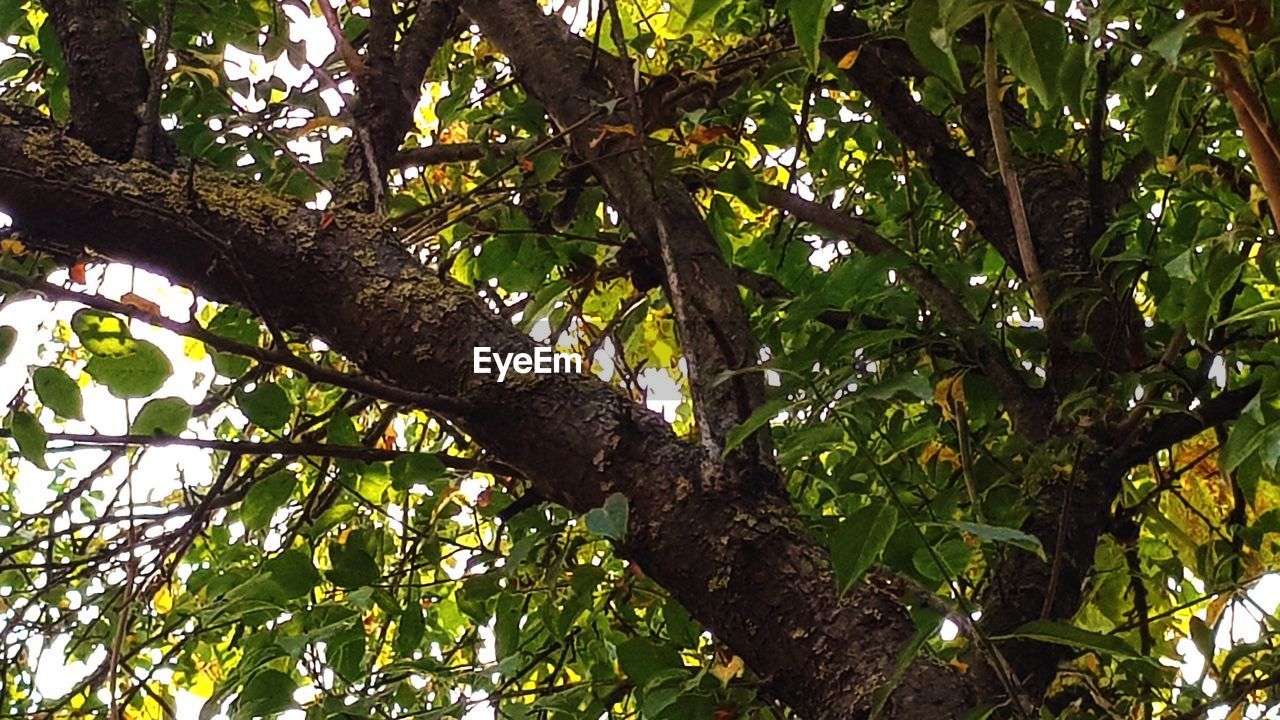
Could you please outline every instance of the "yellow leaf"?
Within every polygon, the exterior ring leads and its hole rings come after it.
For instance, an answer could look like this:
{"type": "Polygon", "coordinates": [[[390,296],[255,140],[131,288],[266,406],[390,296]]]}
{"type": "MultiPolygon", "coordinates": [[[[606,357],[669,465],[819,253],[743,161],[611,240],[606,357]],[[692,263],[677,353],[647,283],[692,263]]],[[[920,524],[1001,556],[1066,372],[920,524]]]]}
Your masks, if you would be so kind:
{"type": "Polygon", "coordinates": [[[1242,32],[1237,27],[1215,24],[1216,32],[1219,38],[1231,45],[1243,55],[1248,53],[1248,45],[1242,32]]]}
{"type": "Polygon", "coordinates": [[[854,49],[845,54],[837,63],[838,68],[845,70],[852,68],[858,59],[860,49],[854,49]]]}
{"type": "Polygon", "coordinates": [[[936,458],[940,464],[944,462],[950,464],[957,469],[961,467],[959,455],[951,448],[941,444],[936,441],[932,441],[924,447],[921,453],[919,461],[922,466],[926,466],[932,460],[936,458]]]}
{"type": "Polygon", "coordinates": [[[161,315],[161,309],[159,305],[153,301],[132,292],[128,292],[123,295],[120,301],[122,304],[130,306],[149,314],[157,316],[161,315]]]}
{"type": "Polygon", "coordinates": [[[207,351],[205,345],[201,342],[188,337],[184,337],[183,349],[184,355],[194,361],[202,361],[207,355],[207,351]]]}
{"type": "Polygon", "coordinates": [[[736,655],[726,660],[717,656],[715,664],[710,669],[711,673],[721,681],[722,685],[727,685],[730,680],[741,676],[744,670],[744,663],[742,659],[736,655]]]}
{"type": "Polygon", "coordinates": [[[0,253],[7,255],[20,256],[26,254],[26,250],[25,246],[20,240],[15,237],[10,237],[0,240],[0,253]]]}
{"type": "Polygon", "coordinates": [[[203,67],[196,67],[185,65],[177,65],[172,72],[176,73],[185,73],[205,77],[215,88],[220,87],[221,80],[217,72],[211,68],[203,67]]]}
{"type": "Polygon", "coordinates": [[[1259,217],[1263,217],[1265,213],[1262,209],[1262,205],[1267,199],[1265,191],[1257,184],[1250,185],[1250,197],[1248,200],[1248,204],[1255,216],[1259,217]]]}
{"type": "Polygon", "coordinates": [[[950,420],[955,417],[956,409],[965,405],[963,378],[965,376],[961,373],[939,381],[935,388],[935,402],[940,408],[945,419],[950,420]]]}
{"type": "Polygon", "coordinates": [[[161,614],[167,614],[172,611],[174,603],[172,593],[167,585],[162,585],[153,596],[152,601],[153,606],[156,611],[161,614]]]}
{"type": "Polygon", "coordinates": [[[688,142],[697,145],[707,144],[718,141],[733,129],[727,126],[711,126],[699,125],[690,132],[687,137],[688,142]]]}
{"type": "Polygon", "coordinates": [[[214,680],[208,673],[199,672],[185,690],[199,697],[207,699],[213,695],[215,685],[214,680]]]}
{"type": "Polygon", "coordinates": [[[1176,170],[1179,160],[1179,158],[1175,155],[1169,155],[1169,156],[1162,158],[1157,162],[1157,166],[1160,171],[1165,174],[1171,174],[1176,170]]]}
{"type": "Polygon", "coordinates": [[[636,129],[631,123],[624,124],[602,124],[599,133],[589,142],[589,147],[594,148],[598,146],[607,136],[617,134],[636,135],[636,129]]]}

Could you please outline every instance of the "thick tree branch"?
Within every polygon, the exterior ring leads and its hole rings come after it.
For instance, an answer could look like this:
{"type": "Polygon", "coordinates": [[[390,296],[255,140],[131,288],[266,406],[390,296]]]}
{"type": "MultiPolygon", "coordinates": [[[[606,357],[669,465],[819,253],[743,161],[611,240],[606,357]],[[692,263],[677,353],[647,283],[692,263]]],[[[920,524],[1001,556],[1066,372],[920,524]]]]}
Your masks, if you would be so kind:
{"type": "Polygon", "coordinates": [[[852,8],[831,14],[828,20],[827,35],[832,41],[823,44],[824,53],[837,60],[856,48],[860,50],[857,62],[846,72],[853,85],[870,100],[888,128],[921,159],[933,180],[972,220],[983,237],[994,246],[1017,273],[1023,272],[1011,218],[999,184],[987,175],[978,161],[957,147],[945,121],[931,113],[913,99],[908,88],[901,78],[903,69],[915,67],[917,63],[901,42],[874,40],[870,28],[853,14],[852,8]]]}
{"type": "Polygon", "coordinates": [[[66,59],[71,100],[71,133],[104,157],[122,161],[131,157],[142,120],[139,113],[146,103],[149,78],[137,31],[131,26],[125,7],[117,0],[46,0],[43,4],[50,14],[66,59]]]}
{"type": "MultiPolygon", "coordinates": [[[[559,375],[528,376],[502,383],[472,373],[470,348],[487,345],[500,352],[528,352],[533,345],[523,334],[487,310],[470,290],[442,280],[401,247],[396,231],[372,216],[340,210],[327,214],[308,210],[268,194],[257,185],[198,170],[188,180],[138,164],[116,165],[44,128],[25,128],[0,115],[0,204],[30,235],[72,247],[88,246],[108,257],[136,264],[198,288],[206,296],[244,302],[245,285],[253,287],[271,324],[313,332],[360,364],[365,371],[399,387],[456,398],[458,406],[448,417],[498,458],[529,478],[538,494],[580,512],[600,505],[611,492],[622,492],[630,499],[629,535],[620,549],[743,657],[763,679],[765,690],[810,718],[863,717],[915,628],[898,597],[901,588],[875,575],[839,598],[823,547],[813,541],[784,502],[768,493],[748,492],[740,482],[705,483],[703,454],[676,439],[662,419],[593,378],[559,375]],[[224,252],[244,260],[238,267],[224,259],[224,252]]],[[[973,692],[953,670],[918,662],[894,693],[883,718],[960,718],[973,700],[973,692]]]]}
{"type": "Polygon", "coordinates": [[[411,391],[369,378],[348,374],[310,362],[293,354],[283,347],[268,348],[241,342],[213,333],[197,323],[177,321],[131,305],[100,296],[78,292],[41,280],[28,278],[0,268],[0,279],[34,291],[49,299],[74,302],[96,309],[126,316],[198,341],[219,351],[252,359],[270,366],[288,367],[313,381],[353,390],[377,399],[441,411],[459,408],[451,397],[411,391]]]}
{"type": "MultiPolygon", "coordinates": [[[[1096,349],[1090,353],[1056,353],[1047,386],[1062,398],[1082,381],[1099,382],[1097,377],[1124,367],[1141,321],[1132,302],[1116,295],[1092,254],[1099,227],[1092,215],[1087,185],[1077,168],[1057,161],[1039,162],[1007,156],[1005,166],[1018,168],[1016,184],[1024,203],[1029,236],[1037,239],[1036,251],[1045,290],[1036,294],[1052,298],[1072,294],[1074,301],[1069,308],[1052,308],[1058,323],[1048,329],[1064,338],[1087,335],[1096,349]]],[[[869,99],[889,129],[919,157],[937,186],[964,210],[982,236],[996,248],[1019,277],[1028,280],[1004,189],[998,179],[988,176],[981,163],[959,147],[946,121],[915,101],[902,76],[918,65],[901,41],[876,39],[868,26],[850,9],[831,14],[826,31],[831,40],[822,47],[834,59],[860,47],[858,61],[846,72],[853,85],[869,99]]],[[[974,100],[966,100],[965,116],[976,115],[969,107],[982,95],[973,92],[974,100]]],[[[1006,98],[1001,106],[1006,113],[1013,100],[1006,98]]]]}
{"type": "Polygon", "coordinates": [[[724,381],[725,374],[757,364],[759,349],[746,320],[734,274],[688,192],[673,178],[657,178],[640,129],[642,109],[632,107],[636,97],[633,72],[628,63],[593,48],[590,42],[574,35],[559,18],[545,15],[534,0],[472,0],[463,4],[464,11],[478,24],[485,35],[511,59],[524,89],[541,101],[560,128],[575,128],[566,134],[571,150],[590,165],[612,200],[640,240],[642,247],[654,266],[666,268],[666,285],[676,316],[693,395],[695,416],[704,445],[715,456],[729,431],[746,419],[761,400],[764,392],[758,373],[738,373],[724,381]],[[577,72],[594,61],[594,71],[577,72]]]}
{"type": "MultiPolygon", "coordinates": [[[[353,113],[356,136],[346,159],[344,170],[346,183],[338,198],[339,202],[367,210],[380,206],[387,172],[394,164],[394,155],[413,123],[413,110],[419,98],[424,75],[433,58],[453,34],[458,10],[458,0],[423,0],[417,9],[413,20],[397,48],[397,27],[395,14],[390,0],[375,0],[370,7],[371,15],[366,55],[358,78],[359,90],[353,113]]],[[[326,0],[319,3],[332,14],[331,25],[338,19],[326,0]]]]}

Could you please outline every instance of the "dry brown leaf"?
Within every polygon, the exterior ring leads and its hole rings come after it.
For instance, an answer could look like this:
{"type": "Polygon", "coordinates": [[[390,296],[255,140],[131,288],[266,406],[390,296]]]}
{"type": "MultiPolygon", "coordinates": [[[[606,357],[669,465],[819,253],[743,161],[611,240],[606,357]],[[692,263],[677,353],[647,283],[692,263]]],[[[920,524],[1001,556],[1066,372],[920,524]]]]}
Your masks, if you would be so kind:
{"type": "Polygon", "coordinates": [[[121,303],[153,315],[161,315],[161,309],[158,304],[141,296],[131,292],[123,295],[120,301],[121,303]]]}

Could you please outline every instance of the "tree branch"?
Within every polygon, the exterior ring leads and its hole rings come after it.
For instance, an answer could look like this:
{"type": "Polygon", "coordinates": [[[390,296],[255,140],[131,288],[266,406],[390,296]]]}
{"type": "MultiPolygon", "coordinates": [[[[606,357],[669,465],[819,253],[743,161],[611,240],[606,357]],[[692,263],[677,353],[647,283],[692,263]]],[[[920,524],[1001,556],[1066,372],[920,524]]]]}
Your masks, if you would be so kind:
{"type": "MultiPolygon", "coordinates": [[[[436,54],[453,34],[459,0],[422,0],[398,50],[396,17],[390,0],[373,0],[370,5],[369,41],[358,78],[358,100],[352,112],[356,135],[344,163],[344,186],[337,196],[339,201],[360,209],[380,211],[384,203],[386,173],[393,165],[393,157],[413,123],[412,112],[419,98],[424,74],[436,54]]],[[[326,0],[319,2],[330,25],[341,31],[336,13],[326,0]]]]}
{"type": "Polygon", "coordinates": [[[984,82],[987,111],[998,168],[1006,191],[1023,276],[1027,281],[1036,309],[1047,326],[1052,322],[1052,309],[1051,300],[1045,288],[1028,221],[1017,171],[1013,164],[1013,155],[1001,105],[996,50],[991,27],[993,21],[989,13],[985,22],[986,30],[984,53],[984,82]]]}
{"type": "MultiPolygon", "coordinates": [[[[541,101],[560,128],[576,128],[566,134],[572,152],[590,165],[611,199],[636,234],[652,266],[667,268],[666,285],[675,312],[684,358],[687,363],[698,431],[709,457],[718,456],[725,437],[763,401],[763,387],[759,373],[733,373],[757,364],[759,349],[746,320],[734,274],[688,192],[673,178],[656,179],[642,130],[641,109],[634,107],[637,94],[631,65],[614,56],[594,50],[590,42],[574,35],[559,18],[545,15],[534,0],[464,1],[463,10],[480,26],[485,35],[510,58],[525,89],[541,101]],[[594,58],[595,72],[566,78],[566,68],[583,68],[594,58]],[[698,288],[696,295],[681,292],[682,288],[698,288]]],[[[765,459],[764,445],[746,443],[742,450],[765,459]]]]}
{"type": "MultiPolygon", "coordinates": [[[[203,296],[243,302],[246,282],[252,286],[270,323],[319,335],[381,382],[458,400],[448,418],[490,452],[528,478],[538,494],[580,512],[600,506],[610,493],[624,492],[630,504],[628,536],[619,549],[734,649],[764,680],[764,690],[810,718],[865,717],[879,682],[894,675],[893,664],[916,630],[892,580],[875,574],[839,597],[825,549],[811,538],[783,499],[768,493],[744,492],[742,482],[703,483],[705,455],[675,438],[664,421],[596,379],[569,375],[531,375],[503,383],[473,374],[470,347],[487,346],[498,352],[529,352],[530,339],[487,309],[470,290],[438,277],[401,246],[396,231],[375,217],[349,211],[316,212],[269,194],[261,186],[197,168],[188,180],[135,163],[118,166],[45,128],[25,128],[0,114],[0,204],[34,240],[93,250],[197,287],[203,296]],[[221,256],[223,249],[242,260],[242,277],[221,256]]],[[[919,660],[893,693],[883,718],[960,718],[976,693],[955,671],[919,660]]]]}
{"type": "Polygon", "coordinates": [[[336,50],[351,73],[356,77],[358,82],[365,74],[365,65],[363,59],[345,36],[340,18],[332,4],[332,0],[319,0],[318,4],[325,19],[326,24],[335,43],[336,50]]]}
{"type": "Polygon", "coordinates": [[[401,169],[427,166],[475,161],[484,158],[486,153],[484,146],[479,143],[438,143],[428,146],[408,149],[397,153],[391,166],[401,169]]]}
{"type": "Polygon", "coordinates": [[[368,378],[344,373],[309,362],[287,351],[284,347],[266,348],[237,341],[213,333],[197,323],[176,321],[134,306],[99,296],[74,291],[40,280],[27,278],[7,270],[0,269],[0,279],[36,291],[47,298],[75,302],[103,311],[124,315],[199,341],[219,351],[242,356],[270,365],[288,367],[315,381],[356,391],[375,398],[441,412],[456,411],[460,407],[454,398],[439,395],[410,391],[368,378]]]}
{"type": "Polygon", "coordinates": [[[103,157],[123,161],[131,157],[142,120],[137,112],[147,102],[148,72],[136,31],[130,24],[127,12],[119,0],[46,0],[43,4],[50,14],[66,59],[71,100],[71,135],[82,140],[103,157]]]}
{"type": "Polygon", "coordinates": [[[998,250],[1015,272],[1023,273],[1010,214],[1001,189],[986,173],[978,161],[957,147],[945,121],[927,110],[914,100],[901,78],[903,69],[917,66],[908,49],[900,42],[874,40],[870,29],[850,8],[832,14],[828,20],[827,35],[832,41],[823,44],[823,51],[835,61],[854,49],[860,49],[857,62],[845,72],[853,85],[871,101],[888,128],[921,159],[933,180],[974,222],[980,234],[998,250]]]}
{"type": "Polygon", "coordinates": [[[1115,461],[1120,467],[1128,468],[1144,462],[1158,451],[1188,439],[1211,427],[1237,419],[1261,389],[1260,383],[1255,382],[1235,389],[1225,391],[1214,397],[1200,403],[1195,409],[1179,413],[1166,413],[1154,418],[1130,441],[1116,451],[1115,461]]]}
{"type": "Polygon", "coordinates": [[[868,223],[821,203],[805,199],[774,186],[759,184],[758,191],[760,200],[801,220],[836,234],[867,254],[890,258],[896,263],[904,281],[916,290],[928,305],[949,324],[968,352],[974,356],[982,370],[991,380],[1015,423],[1021,431],[1037,436],[1047,427],[1044,403],[1013,369],[1004,352],[991,337],[977,328],[975,319],[957,295],[944,285],[936,275],[902,250],[878,234],[868,223]]]}
{"type": "MultiPolygon", "coordinates": [[[[393,461],[407,454],[415,454],[408,451],[386,450],[355,445],[337,445],[313,442],[271,441],[261,442],[235,441],[139,434],[111,435],[92,433],[53,433],[46,434],[50,442],[63,441],[73,443],[71,449],[86,447],[161,447],[178,446],[220,451],[243,455],[270,455],[338,458],[374,462],[393,461]]],[[[501,464],[442,454],[433,454],[447,469],[509,476],[518,475],[514,468],[501,464]]],[[[0,427],[0,437],[13,438],[12,431],[0,427]]],[[[62,448],[49,448],[50,453],[62,448]]]]}

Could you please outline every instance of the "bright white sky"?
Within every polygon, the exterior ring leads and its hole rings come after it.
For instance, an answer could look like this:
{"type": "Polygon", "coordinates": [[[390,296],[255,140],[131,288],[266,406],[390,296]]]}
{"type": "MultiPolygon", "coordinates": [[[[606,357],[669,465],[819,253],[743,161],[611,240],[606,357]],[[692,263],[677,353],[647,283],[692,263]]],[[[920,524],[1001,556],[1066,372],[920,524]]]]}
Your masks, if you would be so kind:
{"type": "MultiPolygon", "coordinates": [[[[8,304],[0,310],[0,325],[13,325],[19,332],[17,345],[0,370],[0,398],[10,398],[28,382],[31,369],[52,361],[52,355],[42,352],[39,341],[58,320],[67,321],[78,306],[70,303],[51,303],[35,298],[8,304]]],[[[207,454],[196,449],[170,447],[150,449],[132,477],[138,499],[159,500],[185,484],[203,486],[211,480],[207,454]]],[[[120,265],[89,267],[88,290],[116,300],[130,291],[157,303],[167,317],[187,321],[192,309],[193,295],[157,276],[120,265]]],[[[184,358],[182,339],[167,332],[134,322],[133,334],[156,343],[174,361],[174,374],[156,396],[179,396],[193,405],[203,400],[213,374],[210,360],[184,358]]],[[[1257,606],[1273,616],[1280,602],[1280,576],[1265,577],[1248,593],[1252,603],[1233,603],[1216,637],[1219,649],[1254,641],[1261,635],[1263,620],[1257,606]]],[[[125,434],[131,418],[145,401],[122,401],[92,383],[84,389],[86,420],[68,422],[65,431],[125,434]]],[[[91,658],[89,664],[61,662],[65,638],[56,638],[42,656],[39,638],[30,641],[31,656],[42,658],[36,677],[37,688],[47,697],[58,697],[76,684],[101,658],[91,658]]],[[[292,66],[286,56],[267,63],[261,56],[229,46],[224,55],[224,70],[231,80],[250,78],[259,82],[275,75],[292,87],[308,84],[312,70],[292,66]]],[[[323,18],[305,15],[293,4],[285,4],[291,39],[305,43],[308,62],[320,67],[333,51],[334,43],[323,18]]],[[[17,499],[23,512],[38,512],[55,498],[48,486],[54,475],[23,461],[17,499]]],[[[659,370],[648,370],[642,383],[650,389],[650,406],[673,420],[679,389],[671,376],[659,370]]],[[[1204,671],[1204,659],[1186,638],[1177,645],[1182,657],[1165,661],[1180,668],[1183,682],[1198,683],[1204,671]]],[[[813,235],[805,239],[813,248],[811,263],[825,270],[840,257],[852,253],[847,243],[831,243],[813,235]]],[[[212,428],[225,417],[239,424],[244,420],[233,407],[224,406],[204,422],[192,422],[185,436],[213,438],[212,428]]],[[[176,712],[180,720],[195,720],[204,700],[185,691],[178,692],[176,712]]],[[[589,23],[588,13],[564,8],[564,0],[553,0],[550,10],[562,13],[566,22],[579,32],[589,23]]],[[[319,161],[320,142],[303,138],[288,143],[300,159],[319,161]]],[[[82,472],[97,465],[107,453],[99,450],[77,450],[72,457],[82,472]]],[[[242,111],[255,112],[266,106],[261,97],[234,95],[242,111]]],[[[614,373],[611,344],[597,354],[606,380],[614,373]]],[[[765,162],[790,168],[795,150],[783,149],[765,162]]],[[[338,113],[344,101],[335,91],[322,92],[331,112],[338,113]]],[[[492,708],[480,704],[466,716],[468,720],[493,718],[492,708]]],[[[462,488],[472,499],[483,488],[483,481],[470,480],[462,488]]],[[[550,328],[544,321],[532,333],[537,341],[549,340],[550,328]]],[[[959,628],[948,620],[941,631],[944,639],[954,638],[959,628]]],[[[1219,707],[1208,714],[1209,720],[1224,720],[1228,709],[1219,707]]],[[[810,196],[808,175],[800,177],[797,191],[810,196]]],[[[481,661],[493,661],[492,642],[487,642],[481,661]]],[[[303,711],[291,711],[283,716],[286,720],[304,720],[303,711]]],[[[349,131],[336,127],[328,131],[335,142],[349,131]]],[[[13,53],[12,47],[0,42],[0,61],[13,53]]],[[[303,703],[312,695],[306,687],[296,694],[303,703]]],[[[1245,714],[1250,719],[1265,716],[1255,707],[1245,714]]],[[[64,271],[50,278],[57,284],[68,280],[64,271]]],[[[1189,576],[1186,581],[1203,591],[1203,583],[1189,576]]],[[[0,229],[8,225],[10,220],[0,212],[0,229]]],[[[1205,689],[1211,692],[1215,681],[1205,678],[1205,689]]],[[[817,125],[809,130],[817,137],[824,129],[817,125]]],[[[1279,711],[1266,714],[1266,718],[1280,718],[1279,711]]],[[[482,628],[482,636],[491,641],[491,633],[482,628]]],[[[103,484],[117,483],[121,474],[103,484]]]]}

